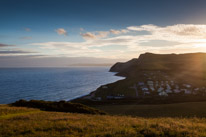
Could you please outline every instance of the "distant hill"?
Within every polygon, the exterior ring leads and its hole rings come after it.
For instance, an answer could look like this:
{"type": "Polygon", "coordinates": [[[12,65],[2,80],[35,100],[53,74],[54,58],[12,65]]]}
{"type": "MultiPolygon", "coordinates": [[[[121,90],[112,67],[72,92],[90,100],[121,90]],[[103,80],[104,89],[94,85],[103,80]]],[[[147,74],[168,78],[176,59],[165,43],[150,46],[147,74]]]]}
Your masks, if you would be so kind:
{"type": "Polygon", "coordinates": [[[86,97],[87,99],[102,100],[109,100],[113,99],[118,100],[124,99],[137,98],[138,102],[142,102],[142,98],[149,100],[150,103],[155,102],[160,102],[154,99],[155,98],[164,97],[169,96],[171,100],[161,101],[164,102],[178,102],[202,100],[206,100],[206,53],[198,53],[176,54],[160,54],[147,53],[139,55],[139,58],[132,59],[127,62],[121,63],[119,62],[113,65],[110,70],[112,72],[117,72],[116,76],[123,76],[126,78],[117,82],[99,87],[96,91],[91,93],[90,95],[86,97]]]}
{"type": "Polygon", "coordinates": [[[133,59],[127,62],[123,63],[117,63],[111,67],[110,71],[113,72],[118,72],[118,75],[126,76],[126,77],[134,75],[134,73],[138,73],[138,71],[146,71],[150,70],[155,71],[153,70],[165,71],[169,72],[175,74],[173,73],[179,72],[195,76],[199,76],[201,78],[205,78],[206,66],[206,53],[198,53],[178,54],[160,54],[144,53],[146,54],[141,54],[138,59],[133,59]],[[193,72],[197,73],[195,74],[189,74],[193,72]]]}

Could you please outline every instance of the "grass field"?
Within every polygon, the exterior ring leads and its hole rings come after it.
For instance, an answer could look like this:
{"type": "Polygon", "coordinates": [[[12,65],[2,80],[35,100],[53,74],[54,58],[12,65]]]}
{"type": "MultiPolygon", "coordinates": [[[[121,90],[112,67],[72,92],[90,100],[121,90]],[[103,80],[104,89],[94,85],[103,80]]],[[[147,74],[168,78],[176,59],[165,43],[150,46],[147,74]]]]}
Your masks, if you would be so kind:
{"type": "Polygon", "coordinates": [[[12,107],[5,105],[0,105],[0,136],[7,137],[13,136],[17,137],[24,136],[83,136],[93,137],[102,136],[108,137],[117,136],[131,137],[140,136],[156,137],[161,136],[169,136],[173,137],[180,136],[192,136],[196,137],[201,136],[206,136],[206,118],[199,118],[195,117],[191,118],[147,118],[124,116],[96,115],[82,114],[69,113],[57,112],[51,112],[41,111],[37,109],[18,107],[12,107]]]}
{"type": "Polygon", "coordinates": [[[201,117],[206,117],[206,102],[188,102],[186,103],[182,103],[168,104],[150,105],[99,105],[95,106],[96,108],[104,111],[110,114],[115,115],[127,115],[143,117],[201,117]]]}

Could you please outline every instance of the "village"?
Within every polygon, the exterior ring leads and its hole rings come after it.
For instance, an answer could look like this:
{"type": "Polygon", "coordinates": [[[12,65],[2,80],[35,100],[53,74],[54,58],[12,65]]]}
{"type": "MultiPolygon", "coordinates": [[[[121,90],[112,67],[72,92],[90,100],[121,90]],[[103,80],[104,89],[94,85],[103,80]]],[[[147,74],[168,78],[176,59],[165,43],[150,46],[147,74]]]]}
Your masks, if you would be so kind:
{"type": "MultiPolygon", "coordinates": [[[[135,98],[139,98],[151,96],[155,97],[156,96],[162,97],[173,96],[195,95],[206,95],[206,88],[204,87],[196,87],[186,82],[177,82],[165,73],[161,72],[162,71],[157,71],[155,72],[149,72],[141,74],[143,75],[143,76],[142,80],[137,80],[139,81],[134,82],[134,84],[128,87],[128,90],[129,90],[135,93],[135,96],[127,96],[129,95],[125,93],[128,91],[118,93],[112,93],[108,95],[106,95],[106,99],[109,100],[113,99],[118,100],[118,99],[135,98]]],[[[103,100],[101,99],[103,98],[99,96],[95,96],[95,92],[88,96],[87,95],[87,99],[93,99],[99,101],[103,100]]],[[[109,90],[109,87],[106,85],[102,86],[101,85],[101,89],[104,91],[105,90],[109,90]]]]}

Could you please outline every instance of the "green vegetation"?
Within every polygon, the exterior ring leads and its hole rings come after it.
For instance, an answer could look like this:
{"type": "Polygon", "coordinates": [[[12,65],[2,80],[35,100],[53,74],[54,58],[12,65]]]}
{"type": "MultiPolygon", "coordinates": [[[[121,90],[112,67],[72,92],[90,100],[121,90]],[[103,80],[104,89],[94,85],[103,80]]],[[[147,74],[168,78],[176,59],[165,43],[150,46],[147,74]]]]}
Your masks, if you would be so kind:
{"type": "Polygon", "coordinates": [[[95,137],[99,136],[106,137],[118,136],[135,137],[135,136],[142,137],[144,136],[149,137],[160,137],[158,136],[167,137],[195,136],[194,137],[206,136],[206,118],[145,118],[125,116],[94,115],[71,113],[42,111],[38,109],[27,108],[19,107],[12,107],[5,105],[0,105],[0,136],[5,137],[15,136],[16,137],[28,136],[32,137],[41,136],[80,136],[95,137]]]}
{"type": "Polygon", "coordinates": [[[89,107],[81,104],[76,103],[72,103],[64,101],[54,102],[50,101],[36,100],[27,101],[25,100],[20,100],[13,103],[10,105],[14,106],[27,107],[34,108],[38,108],[42,110],[49,111],[67,112],[78,113],[96,114],[105,114],[105,113],[96,109],[92,108],[89,107]]]}

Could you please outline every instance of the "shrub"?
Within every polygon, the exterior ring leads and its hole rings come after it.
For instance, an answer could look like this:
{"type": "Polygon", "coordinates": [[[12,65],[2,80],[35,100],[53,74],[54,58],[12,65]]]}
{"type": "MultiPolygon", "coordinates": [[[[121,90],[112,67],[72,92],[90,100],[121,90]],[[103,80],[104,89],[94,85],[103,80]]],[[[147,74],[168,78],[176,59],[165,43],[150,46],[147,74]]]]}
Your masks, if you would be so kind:
{"type": "Polygon", "coordinates": [[[78,113],[95,114],[100,114],[102,115],[107,113],[101,111],[87,106],[82,104],[76,103],[72,103],[64,101],[54,102],[56,101],[50,101],[36,100],[32,100],[28,101],[24,100],[20,100],[11,104],[12,106],[27,107],[34,108],[38,108],[42,110],[49,111],[65,112],[78,113]]]}

